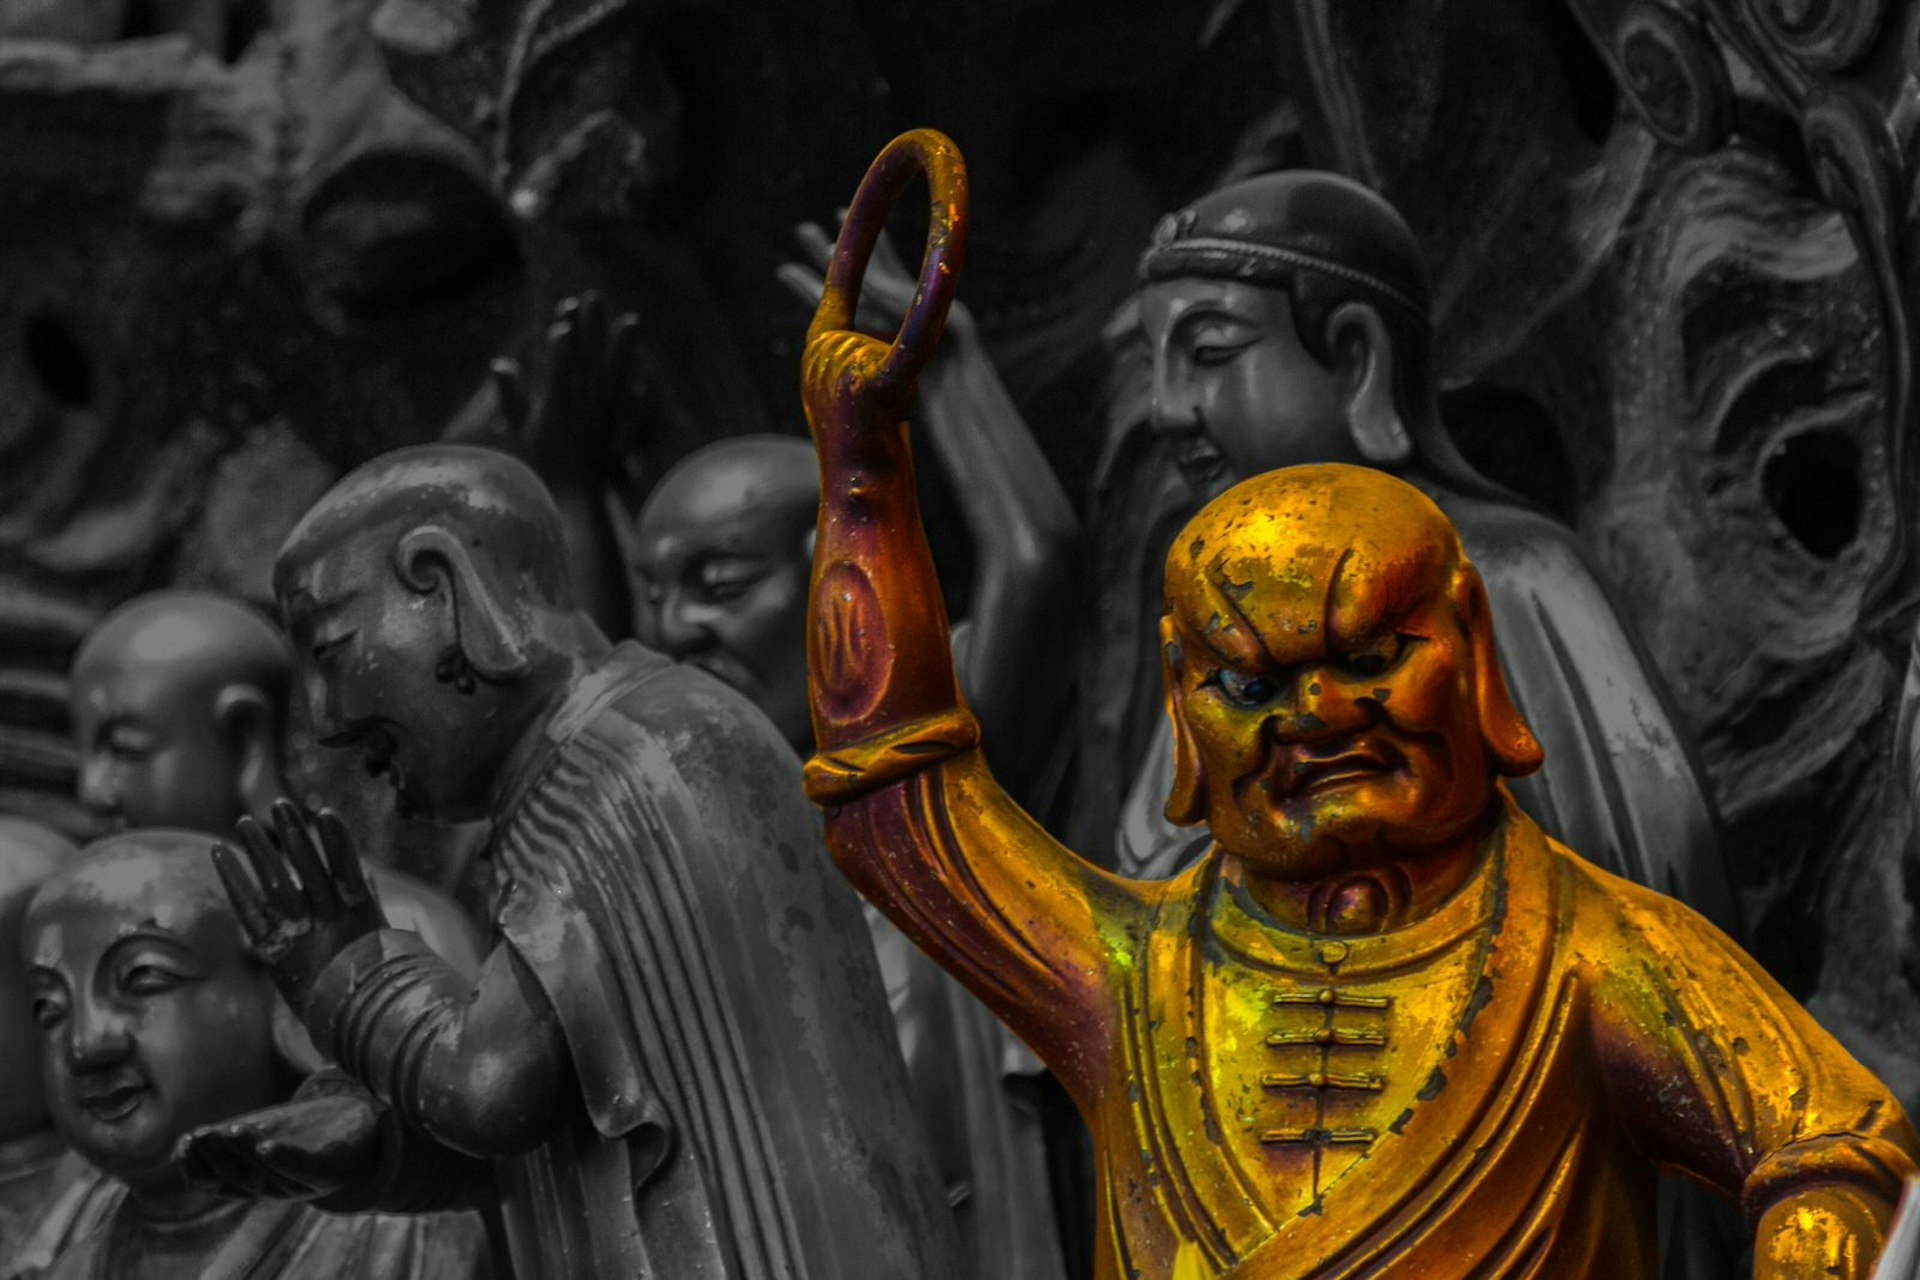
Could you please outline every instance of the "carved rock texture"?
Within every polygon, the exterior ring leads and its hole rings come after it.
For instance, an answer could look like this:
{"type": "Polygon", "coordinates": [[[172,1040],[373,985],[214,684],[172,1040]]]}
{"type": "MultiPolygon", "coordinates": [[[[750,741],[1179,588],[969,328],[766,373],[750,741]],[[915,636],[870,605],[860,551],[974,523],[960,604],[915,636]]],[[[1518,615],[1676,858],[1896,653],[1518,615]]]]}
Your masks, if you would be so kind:
{"type": "MultiPolygon", "coordinates": [[[[73,754],[66,738],[64,670],[74,645],[99,614],[138,592],[178,582],[218,585],[261,599],[280,536],[339,469],[387,447],[431,437],[476,383],[517,308],[518,262],[506,226],[466,147],[392,91],[355,3],[290,5],[280,28],[257,33],[230,63],[179,33],[96,45],[2,40],[0,44],[0,408],[0,807],[40,815],[82,835],[89,823],[71,802],[73,754]]],[[[96,31],[54,33],[103,39],[117,32],[109,13],[96,31]]]]}

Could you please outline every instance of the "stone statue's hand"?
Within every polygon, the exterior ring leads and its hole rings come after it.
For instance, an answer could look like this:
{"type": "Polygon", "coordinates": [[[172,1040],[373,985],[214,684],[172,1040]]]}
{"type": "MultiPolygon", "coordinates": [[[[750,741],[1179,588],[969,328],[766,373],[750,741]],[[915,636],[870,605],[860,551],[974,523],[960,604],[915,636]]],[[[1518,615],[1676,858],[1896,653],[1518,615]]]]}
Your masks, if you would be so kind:
{"type": "MultiPolygon", "coordinates": [[[[897,332],[918,288],[918,281],[883,235],[876,243],[865,272],[855,318],[855,328],[872,336],[889,340],[897,332]]],[[[776,272],[781,282],[809,307],[817,305],[824,290],[824,277],[834,249],[834,241],[819,223],[807,222],[795,229],[805,261],[783,264],[776,272]]],[[[946,324],[948,335],[965,339],[971,337],[973,320],[963,305],[956,300],[949,309],[946,324]]]]}
{"type": "Polygon", "coordinates": [[[176,1145],[174,1157],[194,1185],[231,1197],[246,1199],[312,1199],[330,1195],[369,1179],[378,1168],[382,1150],[377,1105],[365,1092],[350,1092],[301,1100],[246,1114],[187,1133],[176,1145]]]}
{"type": "Polygon", "coordinates": [[[238,822],[252,876],[241,866],[241,855],[226,843],[213,849],[214,863],[254,949],[270,967],[281,992],[295,1012],[305,1018],[312,988],[331,959],[356,939],[387,925],[343,821],[330,809],[311,816],[286,799],[273,805],[274,832],[247,817],[238,822]]]}
{"type": "Polygon", "coordinates": [[[598,294],[591,291],[559,303],[548,331],[548,363],[545,392],[536,403],[531,399],[521,363],[506,358],[492,362],[492,379],[509,437],[494,442],[524,459],[556,490],[578,482],[596,485],[618,422],[634,409],[634,360],[638,326],[637,317],[629,312],[610,319],[598,294]]]}

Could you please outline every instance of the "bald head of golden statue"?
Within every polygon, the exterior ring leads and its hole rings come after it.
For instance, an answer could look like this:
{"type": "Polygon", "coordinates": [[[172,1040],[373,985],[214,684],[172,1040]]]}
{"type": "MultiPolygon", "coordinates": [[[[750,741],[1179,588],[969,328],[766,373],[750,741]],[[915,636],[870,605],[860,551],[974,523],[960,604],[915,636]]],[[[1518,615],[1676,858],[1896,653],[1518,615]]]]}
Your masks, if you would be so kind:
{"type": "Polygon", "coordinates": [[[1485,592],[1448,519],[1419,489],[1382,472],[1345,464],[1285,468],[1244,481],[1212,500],[1181,532],[1167,556],[1162,634],[1166,685],[1176,732],[1177,770],[1167,816],[1181,824],[1207,823],[1219,847],[1259,877],[1310,882],[1412,861],[1472,842],[1501,804],[1498,777],[1523,775],[1540,767],[1541,749],[1512,703],[1498,664],[1485,592]]]}

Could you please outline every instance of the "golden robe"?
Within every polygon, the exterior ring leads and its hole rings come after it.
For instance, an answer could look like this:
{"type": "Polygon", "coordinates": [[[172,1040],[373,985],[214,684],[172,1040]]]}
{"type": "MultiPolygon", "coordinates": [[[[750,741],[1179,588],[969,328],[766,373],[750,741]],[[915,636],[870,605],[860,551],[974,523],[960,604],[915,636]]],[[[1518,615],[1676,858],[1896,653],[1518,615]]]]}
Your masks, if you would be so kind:
{"type": "MultiPolygon", "coordinates": [[[[1058,845],[999,790],[958,713],[815,758],[808,771],[838,859],[858,887],[1030,1042],[1074,1096],[1094,1136],[1101,1171],[1098,1273],[1103,1277],[1282,1276],[1621,1278],[1656,1274],[1652,1188],[1656,1165],[1681,1170],[1742,1204],[1752,1221],[1807,1186],[1856,1186],[1870,1203],[1892,1205],[1919,1145],[1896,1101],[1726,936],[1681,904],[1599,870],[1546,836],[1508,797],[1472,877],[1433,914],[1392,933],[1341,938],[1303,933],[1265,916],[1239,884],[1236,864],[1214,851],[1173,880],[1134,883],[1107,874],[1058,845]]],[[[1840,1254],[1878,1248],[1838,1228],[1825,1235],[1840,1254]]],[[[1872,1258],[1835,1256],[1839,1275],[1864,1274],[1872,1258]]]]}

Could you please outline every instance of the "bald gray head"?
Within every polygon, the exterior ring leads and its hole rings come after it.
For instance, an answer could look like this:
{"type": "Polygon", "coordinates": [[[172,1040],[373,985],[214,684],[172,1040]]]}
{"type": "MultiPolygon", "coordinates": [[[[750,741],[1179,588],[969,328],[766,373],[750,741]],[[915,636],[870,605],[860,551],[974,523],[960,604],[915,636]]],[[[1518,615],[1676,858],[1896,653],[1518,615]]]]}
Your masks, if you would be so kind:
{"type": "Polygon", "coordinates": [[[273,1044],[277,999],[270,977],[248,946],[209,857],[211,838],[192,831],[140,829],[96,841],[52,874],[33,897],[23,931],[23,951],[36,1010],[37,1039],[49,1116],[74,1150],[94,1165],[128,1183],[136,1202],[180,1186],[172,1152],[183,1133],[239,1113],[272,1105],[285,1096],[273,1044]]]}
{"type": "Polygon", "coordinates": [[[76,681],[104,678],[135,668],[165,673],[169,680],[201,687],[243,681],[283,701],[291,672],[291,650],[282,632],[272,621],[243,601],[209,592],[162,591],[140,596],[108,614],[86,637],[76,655],[73,670],[76,681]]]}
{"type": "Polygon", "coordinates": [[[141,828],[116,833],[89,843],[49,874],[34,895],[29,917],[41,915],[56,901],[71,900],[142,916],[179,931],[205,912],[228,920],[237,934],[239,926],[210,856],[214,840],[208,833],[183,829],[141,828]]]}
{"type": "Polygon", "coordinates": [[[477,446],[427,445],[391,451],[372,460],[342,478],[305,514],[281,548],[275,571],[275,593],[285,596],[298,570],[360,538],[390,555],[402,577],[418,574],[417,557],[437,553],[441,539],[464,547],[471,561],[487,566],[489,577],[518,591],[531,591],[551,605],[570,605],[563,521],[549,491],[531,469],[505,452],[477,446]],[[408,538],[423,529],[438,531],[442,539],[408,538]]]}
{"type": "Polygon", "coordinates": [[[676,527],[713,527],[748,516],[775,524],[811,526],[819,500],[819,469],[813,446],[797,437],[760,434],[726,439],[693,452],[673,467],[652,491],[644,505],[638,522],[643,538],[648,531],[676,527]]]}

